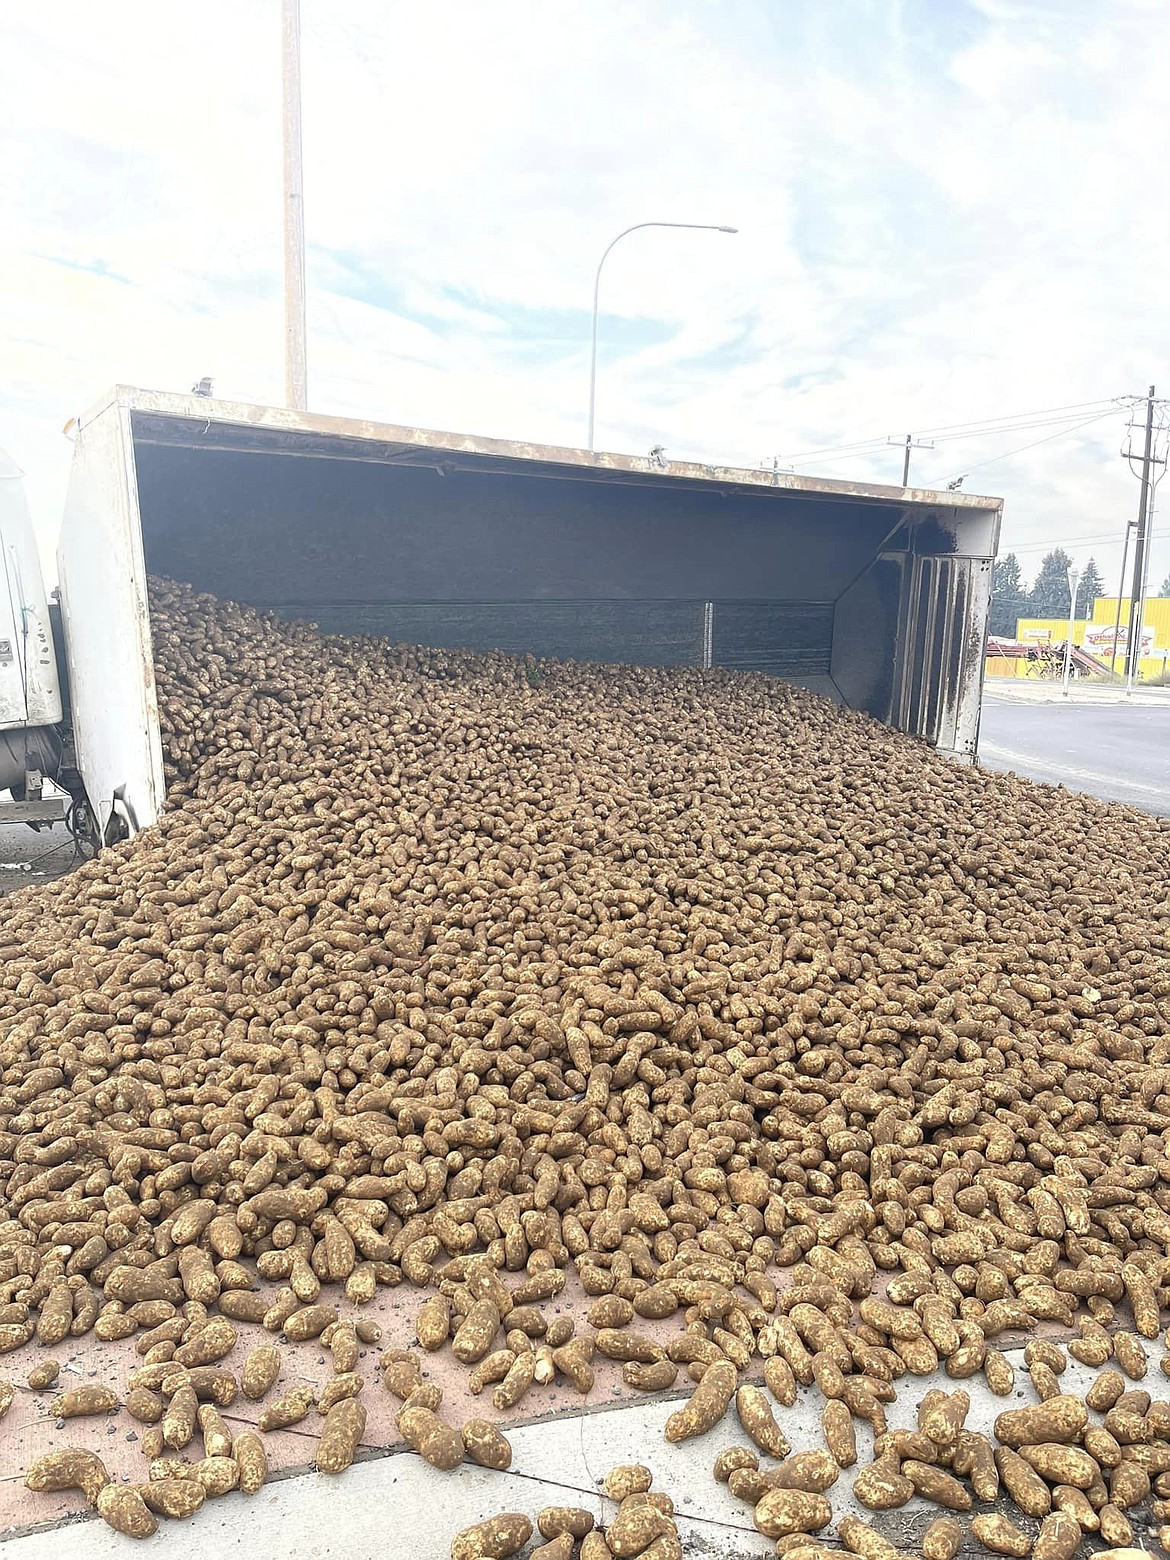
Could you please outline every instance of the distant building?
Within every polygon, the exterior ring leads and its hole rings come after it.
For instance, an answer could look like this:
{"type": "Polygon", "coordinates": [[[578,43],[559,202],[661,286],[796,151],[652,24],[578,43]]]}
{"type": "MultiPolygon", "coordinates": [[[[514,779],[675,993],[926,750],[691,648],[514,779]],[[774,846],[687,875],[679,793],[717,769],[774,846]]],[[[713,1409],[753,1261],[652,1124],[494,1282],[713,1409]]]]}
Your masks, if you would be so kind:
{"type": "MultiPolygon", "coordinates": [[[[987,677],[1028,677],[1060,675],[1063,669],[1063,650],[1068,631],[1068,620],[1025,618],[1017,619],[1015,640],[1000,638],[989,641],[986,668],[987,677]]],[[[1095,601],[1092,618],[1073,621],[1073,644],[1080,649],[1074,669],[1078,675],[1108,675],[1112,667],[1123,673],[1128,639],[1130,598],[1122,598],[1120,627],[1114,647],[1114,633],[1118,604],[1117,597],[1100,597],[1095,601]]],[[[1140,679],[1146,682],[1165,679],[1170,672],[1170,597],[1146,598],[1139,665],[1140,679]]]]}

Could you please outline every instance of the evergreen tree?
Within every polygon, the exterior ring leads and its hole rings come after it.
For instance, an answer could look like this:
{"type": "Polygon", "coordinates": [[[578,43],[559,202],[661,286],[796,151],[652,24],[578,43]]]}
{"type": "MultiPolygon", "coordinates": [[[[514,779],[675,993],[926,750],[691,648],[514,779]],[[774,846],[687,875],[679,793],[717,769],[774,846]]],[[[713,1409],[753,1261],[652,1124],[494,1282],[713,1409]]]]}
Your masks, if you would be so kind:
{"type": "Polygon", "coordinates": [[[1077,614],[1079,618],[1091,619],[1094,601],[1105,594],[1104,584],[1094,559],[1090,558],[1079,583],[1077,605],[1077,614]]]}
{"type": "Polygon", "coordinates": [[[1158,594],[1161,597],[1165,597],[1170,598],[1170,572],[1163,582],[1158,594]]]}
{"type": "Polygon", "coordinates": [[[993,636],[1015,639],[1018,619],[1027,614],[1027,598],[1019,562],[1015,555],[1010,553],[995,563],[989,630],[993,636]]]}
{"type": "Polygon", "coordinates": [[[1056,619],[1068,617],[1070,602],[1067,571],[1072,559],[1062,548],[1056,548],[1045,556],[1036,579],[1028,596],[1028,615],[1035,618],[1056,619]]]}

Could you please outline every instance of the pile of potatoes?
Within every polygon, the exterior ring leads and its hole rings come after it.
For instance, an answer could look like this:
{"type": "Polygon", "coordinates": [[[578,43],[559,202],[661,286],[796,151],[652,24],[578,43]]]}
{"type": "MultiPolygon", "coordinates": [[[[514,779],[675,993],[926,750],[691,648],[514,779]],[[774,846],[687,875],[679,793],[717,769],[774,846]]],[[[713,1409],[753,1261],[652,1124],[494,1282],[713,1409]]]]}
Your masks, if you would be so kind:
{"type": "MultiPolygon", "coordinates": [[[[1170,1298],[1170,821],[952,763],[870,719],[758,674],[566,664],[339,639],[154,580],[150,590],[169,807],[160,823],[59,880],[0,902],[0,1349],[141,1334],[169,1307],[192,1354],[204,1329],[261,1321],[295,1341],[323,1331],[332,1293],[356,1305],[403,1281],[427,1292],[419,1348],[453,1348],[501,1413],[519,1412],[526,1382],[560,1380],[589,1391],[594,1350],[618,1361],[636,1390],[698,1385],[666,1429],[669,1440],[700,1433],[734,1404],[755,1447],[784,1464],[783,1410],[802,1383],[823,1393],[827,1456],[850,1467],[863,1421],[883,1445],[857,1481],[914,1493],[974,1478],[957,1444],[888,1441],[883,1409],[906,1379],[935,1372],[1011,1390],[1003,1340],[1053,1322],[1078,1360],[1143,1378],[1170,1298]],[[556,1343],[540,1310],[574,1267],[589,1309],[556,1343]],[[639,1320],[678,1317],[666,1345],[639,1335],[639,1320]]],[[[1170,1410],[1130,1387],[1122,1434],[1074,1440],[1099,1471],[1086,1486],[1009,1448],[1086,1531],[1099,1531],[1117,1470],[1142,1468],[1158,1501],[1170,1500],[1170,1410]]],[[[1029,1365],[1038,1400],[1059,1398],[1059,1364],[1039,1351],[1029,1365]]]]}

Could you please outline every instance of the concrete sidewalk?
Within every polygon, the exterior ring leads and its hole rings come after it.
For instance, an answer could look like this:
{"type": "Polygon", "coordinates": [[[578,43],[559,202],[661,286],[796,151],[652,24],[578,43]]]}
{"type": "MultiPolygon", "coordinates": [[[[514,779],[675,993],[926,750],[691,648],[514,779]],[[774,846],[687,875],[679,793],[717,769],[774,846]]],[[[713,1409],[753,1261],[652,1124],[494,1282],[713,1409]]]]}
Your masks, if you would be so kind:
{"type": "MultiPolygon", "coordinates": [[[[746,1441],[733,1407],[710,1433],[675,1446],[663,1441],[663,1424],[690,1388],[685,1389],[616,1408],[599,1406],[507,1429],[515,1453],[511,1470],[501,1473],[465,1464],[452,1473],[435,1470],[409,1451],[374,1451],[337,1479],[300,1468],[270,1482],[253,1498],[234,1493],[211,1501],[189,1522],[162,1522],[152,1550],[190,1560],[220,1560],[227,1556],[277,1556],[285,1560],[446,1560],[455,1532],[502,1511],[522,1512],[533,1520],[545,1505],[584,1506],[601,1524],[612,1520],[616,1507],[600,1493],[603,1476],[618,1462],[644,1462],[654,1473],[654,1487],[672,1496],[685,1555],[701,1560],[756,1560],[775,1553],[775,1544],[755,1531],[751,1509],[713,1479],[711,1466],[718,1451],[746,1441]]],[[[126,1540],[88,1512],[35,1530],[12,1533],[2,1551],[5,1560],[107,1560],[127,1555],[126,1540]]],[[[1024,1339],[1000,1340],[1016,1371],[1016,1386],[1008,1398],[993,1397],[981,1375],[956,1383],[941,1373],[901,1381],[897,1400],[887,1408],[891,1427],[912,1428],[920,1396],[930,1387],[965,1387],[972,1399],[970,1425],[988,1430],[999,1411],[1035,1401],[1023,1360],[1024,1339]]],[[[940,1508],[918,1497],[894,1512],[871,1512],[857,1503],[851,1489],[855,1469],[847,1469],[829,1493],[835,1520],[848,1513],[863,1517],[899,1549],[912,1552],[940,1508]]],[[[823,1448],[819,1390],[805,1387],[793,1408],[776,1410],[794,1451],[823,1448]]],[[[1097,1372],[1070,1359],[1062,1390],[1084,1393],[1097,1372]]],[[[1032,1534],[1038,1527],[1001,1497],[995,1508],[1032,1534]]],[[[1139,1542],[1149,1542],[1148,1506],[1131,1512],[1139,1542]]],[[[858,1424],[859,1467],[872,1457],[872,1433],[858,1424]]],[[[967,1518],[961,1560],[986,1552],[969,1535],[967,1518]]],[[[27,1495],[25,1508],[32,1519],[46,1498],[27,1495]]],[[[829,1547],[841,1543],[832,1526],[821,1536],[829,1547]]],[[[1042,1325],[1040,1331],[1058,1337],[1061,1330],[1042,1325]]]]}
{"type": "Polygon", "coordinates": [[[1170,687],[1150,687],[1134,686],[1128,693],[1123,685],[1090,683],[1074,679],[1070,681],[1068,697],[1064,696],[1062,683],[1058,681],[1016,678],[988,678],[984,685],[984,697],[1019,704],[1112,705],[1170,706],[1170,687]]]}

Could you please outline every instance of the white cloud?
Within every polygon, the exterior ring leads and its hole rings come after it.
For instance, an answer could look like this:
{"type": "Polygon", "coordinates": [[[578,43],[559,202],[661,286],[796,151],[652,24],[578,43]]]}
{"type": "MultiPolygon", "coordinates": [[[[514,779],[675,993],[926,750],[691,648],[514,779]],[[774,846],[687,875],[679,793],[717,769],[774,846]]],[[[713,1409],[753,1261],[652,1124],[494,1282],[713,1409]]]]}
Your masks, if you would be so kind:
{"type": "MultiPolygon", "coordinates": [[[[897,6],[778,7],[762,0],[677,4],[510,0],[417,7],[304,0],[306,207],[312,262],[310,397],[318,409],[573,444],[583,439],[590,293],[596,257],[622,226],[652,219],[734,223],[739,236],[644,230],[615,249],[604,269],[599,443],[737,462],[1135,391],[1170,376],[1163,290],[1170,235],[1159,154],[1170,130],[1170,14],[1144,0],[1097,6],[980,0],[903,17],[897,6]]],[[[206,372],[233,398],[272,400],[281,396],[279,0],[206,0],[197,10],[124,0],[115,8],[61,0],[44,13],[11,9],[0,15],[0,440],[25,467],[45,535],[56,526],[68,456],[60,425],[115,380],[183,390],[206,372]]],[[[967,487],[1006,495],[1006,546],[1116,534],[1136,504],[1136,485],[1118,454],[1123,416],[1001,462],[978,465],[1051,429],[948,444],[914,455],[923,480],[972,471],[967,487]]],[[[822,458],[825,474],[897,478],[899,452],[882,449],[858,459],[822,458]]],[[[1090,543],[1110,580],[1120,546],[1090,543]]],[[[1170,569],[1170,544],[1158,543],[1155,571],[1170,569]]]]}

